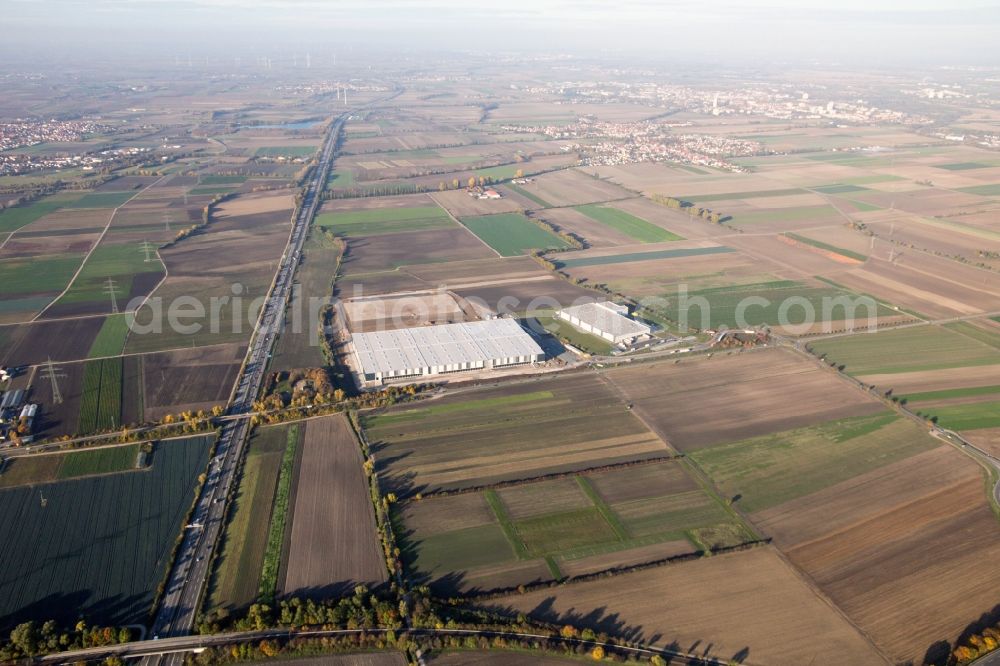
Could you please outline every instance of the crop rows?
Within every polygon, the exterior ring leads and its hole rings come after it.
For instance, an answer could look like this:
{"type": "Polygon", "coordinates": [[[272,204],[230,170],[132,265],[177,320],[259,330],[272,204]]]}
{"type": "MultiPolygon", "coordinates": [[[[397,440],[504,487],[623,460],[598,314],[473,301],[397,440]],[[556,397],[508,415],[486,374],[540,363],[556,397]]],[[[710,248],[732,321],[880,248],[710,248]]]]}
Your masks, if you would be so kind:
{"type": "Polygon", "coordinates": [[[84,433],[112,429],[121,426],[122,383],[122,357],[87,362],[85,366],[80,411],[79,432],[84,433]]]}

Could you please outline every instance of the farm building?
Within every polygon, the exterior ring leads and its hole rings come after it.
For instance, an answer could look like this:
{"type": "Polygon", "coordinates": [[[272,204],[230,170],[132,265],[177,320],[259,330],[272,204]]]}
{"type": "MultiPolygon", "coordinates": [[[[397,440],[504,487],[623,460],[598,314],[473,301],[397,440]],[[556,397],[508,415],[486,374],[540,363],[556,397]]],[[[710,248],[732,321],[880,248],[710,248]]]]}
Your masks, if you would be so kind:
{"type": "Polygon", "coordinates": [[[579,329],[617,344],[634,342],[637,338],[651,334],[651,327],[629,318],[627,307],[615,304],[609,301],[589,303],[563,309],[557,313],[559,317],[579,329]]]}
{"type": "Polygon", "coordinates": [[[544,360],[544,352],[531,336],[514,319],[495,319],[483,321],[458,323],[365,333],[355,333],[352,338],[355,359],[359,375],[367,382],[472,370],[506,367],[544,360]]]}

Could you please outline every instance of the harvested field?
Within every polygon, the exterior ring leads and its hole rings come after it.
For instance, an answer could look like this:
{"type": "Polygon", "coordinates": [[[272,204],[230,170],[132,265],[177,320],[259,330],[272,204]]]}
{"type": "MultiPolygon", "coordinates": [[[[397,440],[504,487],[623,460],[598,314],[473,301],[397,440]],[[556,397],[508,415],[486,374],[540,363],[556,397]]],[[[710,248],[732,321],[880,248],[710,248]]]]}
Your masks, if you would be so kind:
{"type": "Polygon", "coordinates": [[[0,586],[0,615],[6,628],[27,619],[50,618],[62,624],[75,622],[83,612],[90,623],[117,625],[146,621],[156,587],[163,576],[173,544],[192,501],[196,477],[206,464],[210,440],[203,437],[163,442],[156,448],[149,471],[119,473],[44,484],[45,504],[39,503],[39,488],[27,486],[0,492],[5,509],[0,524],[0,555],[8,572],[0,586]]]}
{"type": "Polygon", "coordinates": [[[699,358],[676,363],[654,363],[607,371],[604,375],[634,404],[638,415],[670,444],[681,451],[693,451],[718,444],[848,417],[875,414],[883,409],[882,404],[794,352],[782,348],[716,358],[699,358]]]}
{"type": "Polygon", "coordinates": [[[528,187],[533,194],[554,206],[572,206],[633,198],[635,194],[617,185],[597,178],[579,169],[563,169],[538,176],[528,187]]]}
{"type": "Polygon", "coordinates": [[[244,349],[241,345],[223,345],[142,355],[143,392],[146,420],[156,420],[167,414],[174,414],[188,410],[209,410],[213,406],[226,404],[243,359],[244,349]]]}
{"type": "Polygon", "coordinates": [[[483,605],[509,614],[524,613],[548,621],[589,627],[613,635],[661,646],[674,644],[723,659],[744,659],[747,663],[798,666],[809,663],[883,664],[888,662],[847,622],[823,600],[770,547],[763,547],[676,565],[672,565],[498,599],[483,605]],[[801,636],[810,636],[808,641],[795,640],[801,636]]]}
{"type": "Polygon", "coordinates": [[[3,349],[0,353],[0,364],[7,366],[37,365],[44,362],[49,358],[56,362],[76,360],[86,358],[93,343],[103,325],[105,317],[89,317],[47,322],[41,322],[0,327],[0,334],[4,341],[3,349]]]}
{"type": "Polygon", "coordinates": [[[523,316],[531,313],[548,311],[582,303],[605,299],[601,295],[572,284],[567,281],[552,276],[539,279],[503,282],[491,285],[481,283],[474,286],[464,286],[455,289],[455,293],[479,307],[494,312],[523,316]]]}
{"type": "Polygon", "coordinates": [[[858,379],[865,383],[877,385],[882,391],[892,389],[896,396],[906,396],[933,391],[969,390],[981,387],[991,387],[996,385],[1000,376],[1000,364],[949,368],[935,370],[859,375],[858,379]]]}
{"type": "Polygon", "coordinates": [[[727,253],[735,250],[727,247],[704,242],[695,242],[689,247],[669,247],[664,249],[636,251],[619,249],[615,254],[608,250],[562,253],[553,260],[559,268],[575,268],[647,261],[662,259],[674,259],[727,253]]]}
{"type": "Polygon", "coordinates": [[[375,527],[375,517],[367,481],[362,469],[362,456],[357,440],[345,417],[338,415],[307,421],[297,477],[284,581],[279,586],[283,594],[323,599],[342,595],[358,584],[377,585],[387,581],[387,572],[375,527]]]}
{"type": "Polygon", "coordinates": [[[390,234],[353,238],[348,241],[348,250],[343,263],[343,270],[346,275],[394,269],[405,265],[466,260],[495,257],[495,253],[464,228],[457,228],[390,234]]]}
{"type": "Polygon", "coordinates": [[[530,384],[485,389],[471,394],[446,397],[426,407],[395,408],[363,419],[384,487],[402,497],[433,490],[468,487],[559,472],[565,472],[632,460],[640,460],[670,455],[666,447],[627,410],[613,389],[591,374],[584,374],[541,380],[530,384]]]}
{"type": "Polygon", "coordinates": [[[493,649],[495,650],[478,652],[465,650],[459,651],[447,651],[433,656],[428,662],[434,666],[564,666],[568,664],[579,663],[579,659],[549,656],[493,649]]]}
{"type": "Polygon", "coordinates": [[[328,654],[320,656],[282,660],[286,663],[296,666],[407,666],[407,659],[402,653],[386,651],[388,652],[367,652],[355,654],[328,654]]]}
{"type": "Polygon", "coordinates": [[[886,469],[884,478],[865,478],[866,483],[851,481],[829,488],[830,501],[802,507],[795,514],[823,522],[830,516],[837,516],[837,505],[850,505],[854,519],[817,537],[785,548],[791,560],[821,586],[837,605],[897,661],[920,660],[939,640],[954,641],[984,613],[990,613],[996,602],[982,578],[1000,575],[1000,535],[983,490],[981,471],[977,464],[950,448],[946,454],[922,460],[926,465],[899,463],[886,469]],[[898,493],[884,492],[883,483],[900,488],[898,493]]]}
{"type": "Polygon", "coordinates": [[[394,329],[431,324],[452,323],[476,318],[466,314],[458,301],[445,291],[432,293],[414,293],[396,296],[350,300],[343,303],[344,310],[347,315],[349,328],[353,332],[394,329]]]}

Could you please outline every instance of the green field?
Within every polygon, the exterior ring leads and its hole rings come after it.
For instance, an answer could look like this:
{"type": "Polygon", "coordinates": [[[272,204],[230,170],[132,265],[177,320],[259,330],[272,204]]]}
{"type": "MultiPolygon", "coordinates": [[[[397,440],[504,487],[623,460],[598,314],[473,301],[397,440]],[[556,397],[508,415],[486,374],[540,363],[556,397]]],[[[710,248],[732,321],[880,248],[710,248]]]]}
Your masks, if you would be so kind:
{"type": "Polygon", "coordinates": [[[122,383],[123,357],[118,357],[99,360],[89,361],[85,364],[80,409],[79,432],[82,434],[119,428],[123,425],[121,416],[122,400],[122,383]]]}
{"type": "Polygon", "coordinates": [[[84,255],[59,254],[61,255],[46,255],[0,260],[0,295],[6,297],[18,295],[51,292],[57,293],[65,288],[79,267],[84,255]]]}
{"type": "Polygon", "coordinates": [[[426,577],[434,585],[452,592],[464,587],[508,587],[532,581],[533,577],[560,578],[561,570],[589,557],[620,553],[626,562],[634,548],[667,543],[684,544],[673,552],[697,552],[703,548],[702,533],[729,534],[728,540],[716,540],[715,546],[737,545],[752,538],[752,531],[717,497],[690,477],[681,463],[669,461],[517,485],[457,496],[426,499],[406,504],[392,516],[402,543],[404,561],[420,580],[426,577]]]}
{"type": "Polygon", "coordinates": [[[113,280],[118,303],[121,307],[129,300],[133,278],[140,273],[155,273],[162,274],[165,270],[163,264],[155,253],[150,254],[150,261],[146,262],[146,254],[141,243],[111,244],[105,242],[100,244],[91,254],[68,290],[57,302],[57,305],[85,303],[107,304],[107,312],[111,312],[111,298],[108,292],[108,278],[113,280]]]}
{"type": "Polygon", "coordinates": [[[46,215],[66,206],[81,195],[77,194],[72,197],[61,195],[50,196],[28,204],[5,209],[0,212],[0,233],[15,231],[46,215]]]}
{"type": "Polygon", "coordinates": [[[980,169],[985,168],[989,168],[991,165],[978,162],[956,162],[958,163],[953,163],[934,165],[937,168],[952,171],[959,171],[980,169]]]}
{"type": "Polygon", "coordinates": [[[198,176],[198,181],[199,185],[212,185],[235,184],[242,184],[247,180],[247,176],[237,175],[207,174],[198,176]]]}
{"type": "Polygon", "coordinates": [[[938,406],[930,405],[918,405],[917,413],[929,417],[936,417],[938,424],[946,428],[958,431],[1000,427],[1000,400],[938,406]]]}
{"type": "Polygon", "coordinates": [[[270,509],[270,518],[260,572],[259,593],[262,598],[269,599],[273,597],[276,590],[286,530],[286,523],[290,517],[289,508],[291,501],[291,488],[295,465],[296,453],[300,445],[300,430],[298,425],[291,425],[285,430],[286,446],[282,454],[275,491],[270,509]]]}
{"type": "Polygon", "coordinates": [[[991,328],[982,328],[966,321],[960,321],[947,324],[944,324],[944,328],[956,332],[994,348],[1000,351],[1000,332],[991,328]]]}
{"type": "Polygon", "coordinates": [[[836,209],[828,205],[820,205],[818,206],[805,206],[769,209],[751,213],[740,213],[733,216],[732,222],[738,224],[750,224],[772,222],[788,222],[826,217],[836,214],[836,209]]]}
{"type": "Polygon", "coordinates": [[[557,258],[553,258],[553,262],[560,268],[574,268],[599,265],[603,265],[685,257],[706,255],[733,252],[732,248],[721,246],[709,247],[654,251],[603,256],[596,256],[564,260],[557,258]]]}
{"type": "Polygon", "coordinates": [[[905,400],[909,403],[914,403],[944,400],[955,398],[974,397],[987,395],[1000,394],[1000,385],[993,385],[989,386],[978,386],[936,390],[908,394],[898,397],[905,400]]]}
{"type": "Polygon", "coordinates": [[[123,192],[94,192],[86,194],[81,198],[66,206],[73,208],[115,208],[120,206],[136,196],[137,191],[127,191],[123,192]]]}
{"type": "Polygon", "coordinates": [[[96,358],[117,356],[122,353],[127,335],[129,331],[129,314],[120,314],[107,317],[93,342],[88,353],[88,358],[96,358]]]}
{"type": "Polygon", "coordinates": [[[220,186],[214,186],[196,187],[188,191],[188,194],[193,195],[204,195],[227,194],[235,191],[236,186],[218,185],[220,186]]]}
{"type": "Polygon", "coordinates": [[[615,229],[640,242],[647,243],[682,240],[683,238],[649,222],[619,209],[604,205],[596,204],[589,204],[574,207],[576,210],[605,225],[615,229]]]}
{"type": "Polygon", "coordinates": [[[60,624],[73,624],[83,615],[89,624],[117,625],[147,622],[156,587],[164,577],[174,543],[193,500],[196,478],[207,463],[210,439],[201,437],[159,443],[147,471],[110,474],[0,491],[4,511],[0,515],[0,541],[5,573],[0,583],[0,616],[10,625],[26,620],[56,619],[60,624]]]}
{"type": "Polygon", "coordinates": [[[137,457],[139,452],[139,444],[128,445],[84,451],[73,452],[66,455],[57,474],[58,479],[68,479],[77,477],[121,472],[136,468],[137,457]]]}
{"type": "Polygon", "coordinates": [[[840,194],[863,191],[867,191],[869,189],[853,183],[848,183],[844,184],[836,184],[812,187],[811,189],[824,194],[840,194]]]}
{"type": "Polygon", "coordinates": [[[812,493],[934,447],[939,444],[918,425],[887,411],[874,415],[836,420],[815,426],[782,432],[700,450],[690,454],[695,463],[714,481],[726,497],[739,497],[736,505],[746,512],[760,511],[812,493]]]}
{"type": "Polygon", "coordinates": [[[255,152],[255,156],[260,157],[308,157],[314,154],[317,150],[317,146],[266,146],[258,148],[255,152]]]}
{"type": "Polygon", "coordinates": [[[607,355],[612,351],[613,347],[612,343],[602,338],[580,331],[565,321],[551,316],[540,316],[535,316],[541,326],[558,338],[586,353],[601,355],[607,355]]]}
{"type": "Polygon", "coordinates": [[[315,219],[315,224],[336,234],[350,237],[374,235],[399,232],[446,228],[454,225],[445,211],[435,205],[425,206],[328,212],[319,214],[315,219]]]}
{"type": "MultiPolygon", "coordinates": [[[[767,282],[702,289],[688,292],[686,304],[679,298],[672,298],[663,311],[672,321],[681,322],[685,313],[689,328],[717,329],[721,327],[740,328],[747,326],[772,325],[799,326],[809,322],[840,322],[852,316],[846,307],[833,305],[840,299],[845,297],[859,304],[852,315],[860,320],[855,323],[860,326],[867,326],[870,313],[876,317],[894,314],[891,310],[868,298],[830,287],[811,286],[795,281],[778,280],[767,282]],[[739,309],[742,305],[742,321],[738,321],[739,309]],[[703,306],[707,303],[707,311],[703,306]]],[[[668,298],[676,295],[667,293],[668,298]]]]}
{"type": "Polygon", "coordinates": [[[353,170],[335,170],[331,172],[326,185],[331,188],[345,188],[354,187],[356,183],[353,170]]]}
{"type": "Polygon", "coordinates": [[[786,232],[784,235],[795,240],[817,248],[825,250],[864,262],[869,258],[865,255],[820,241],[816,240],[791,232],[786,232]]]}
{"type": "Polygon", "coordinates": [[[207,605],[209,609],[221,607],[233,611],[246,607],[258,597],[260,578],[267,546],[268,527],[283,455],[287,448],[289,427],[278,427],[257,428],[252,435],[224,534],[219,557],[212,576],[207,605]]]}
{"type": "Polygon", "coordinates": [[[856,335],[814,342],[809,345],[815,353],[826,355],[828,361],[844,365],[846,372],[855,376],[860,375],[893,373],[995,364],[999,362],[997,350],[990,346],[961,334],[939,326],[927,325],[898,330],[856,335]]]}
{"type": "Polygon", "coordinates": [[[514,256],[526,254],[531,250],[540,249],[560,249],[570,247],[567,243],[557,236],[536,225],[519,213],[506,213],[465,218],[460,221],[470,230],[502,256],[514,256]]]}
{"type": "Polygon", "coordinates": [[[676,198],[682,201],[687,201],[697,203],[701,203],[730,200],[735,200],[766,197],[776,197],[789,196],[807,193],[809,191],[798,188],[787,188],[785,189],[750,191],[744,191],[714,194],[692,195],[681,196],[676,198]]]}
{"type": "Polygon", "coordinates": [[[996,196],[1000,195],[1000,184],[985,184],[976,186],[956,188],[959,191],[972,194],[984,196],[996,196]]]}

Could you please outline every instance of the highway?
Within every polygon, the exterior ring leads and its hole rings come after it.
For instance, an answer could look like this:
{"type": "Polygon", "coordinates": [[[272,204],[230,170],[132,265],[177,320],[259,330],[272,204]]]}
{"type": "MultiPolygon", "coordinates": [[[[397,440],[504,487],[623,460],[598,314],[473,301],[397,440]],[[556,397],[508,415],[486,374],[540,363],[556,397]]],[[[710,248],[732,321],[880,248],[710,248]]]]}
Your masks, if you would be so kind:
{"type": "MultiPolygon", "coordinates": [[[[190,522],[185,528],[150,634],[162,638],[189,634],[193,627],[200,600],[208,581],[213,553],[224,525],[229,493],[235,478],[249,431],[248,419],[239,418],[225,421],[220,432],[215,453],[209,464],[204,483],[195,504],[190,522]]],[[[243,414],[250,411],[264,379],[268,360],[283,321],[302,247],[317,208],[335,154],[338,135],[350,112],[346,112],[334,120],[324,141],[318,162],[311,175],[293,224],[288,243],[273,281],[270,294],[261,310],[228,410],[228,414],[243,414]]]]}

